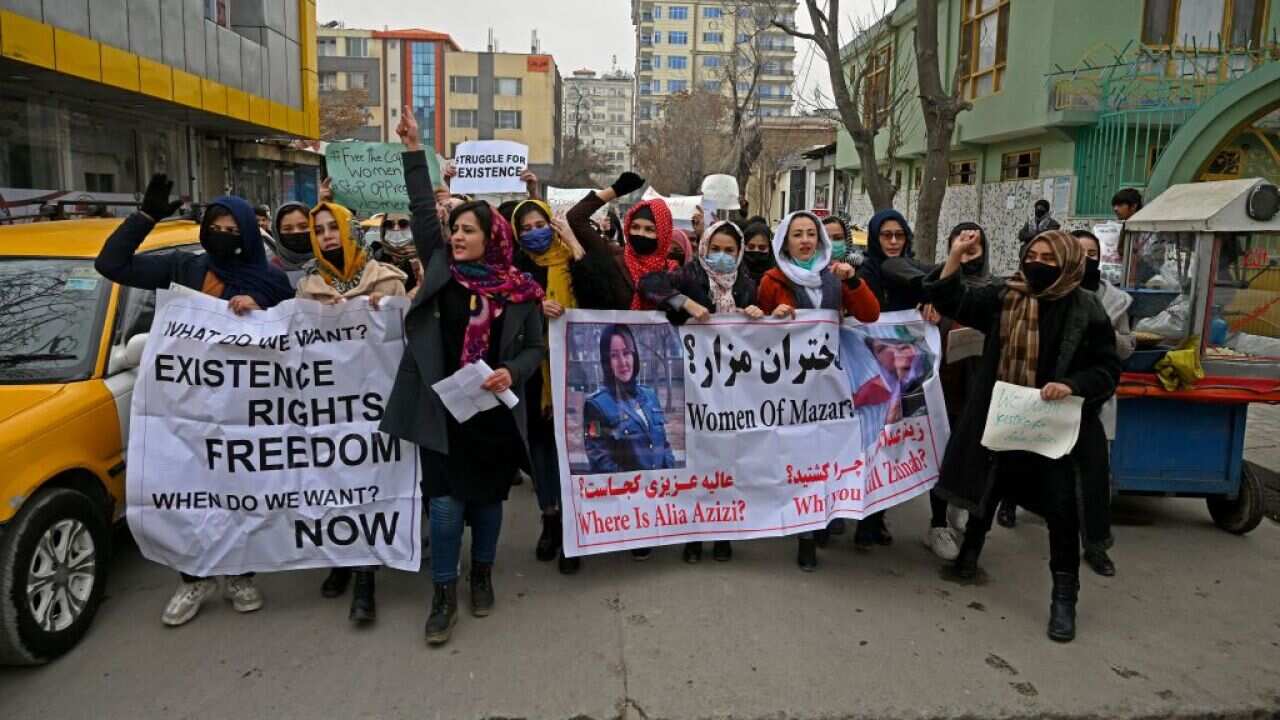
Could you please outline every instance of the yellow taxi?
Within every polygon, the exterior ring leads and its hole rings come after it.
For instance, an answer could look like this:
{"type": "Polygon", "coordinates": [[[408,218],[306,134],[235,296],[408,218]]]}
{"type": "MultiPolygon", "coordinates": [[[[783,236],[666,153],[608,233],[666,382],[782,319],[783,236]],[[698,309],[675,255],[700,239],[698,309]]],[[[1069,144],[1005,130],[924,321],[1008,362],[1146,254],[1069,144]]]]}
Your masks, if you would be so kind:
{"type": "MultiPolygon", "coordinates": [[[[97,274],[93,261],[119,219],[93,219],[0,226],[0,664],[38,664],[71,650],[88,629],[104,592],[113,524],[123,517],[125,506],[125,466],[132,388],[154,312],[154,292],[120,287],[97,274]]],[[[160,223],[138,250],[143,253],[198,248],[198,224],[185,219],[160,223]]]]}

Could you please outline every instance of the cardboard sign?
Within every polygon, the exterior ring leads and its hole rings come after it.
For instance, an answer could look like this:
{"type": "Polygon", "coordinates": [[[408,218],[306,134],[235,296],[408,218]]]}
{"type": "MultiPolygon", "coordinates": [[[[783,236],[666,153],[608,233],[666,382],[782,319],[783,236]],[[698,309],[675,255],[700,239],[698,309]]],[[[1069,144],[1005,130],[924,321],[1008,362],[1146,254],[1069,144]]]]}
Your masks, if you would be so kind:
{"type": "Polygon", "coordinates": [[[1078,438],[1081,423],[1083,398],[1073,396],[1052,402],[1041,399],[1040,390],[997,381],[994,388],[981,445],[994,451],[1024,450],[1052,459],[1061,458],[1073,449],[1078,438]]]}
{"type": "MultiPolygon", "coordinates": [[[[326,163],[336,204],[345,206],[360,215],[367,216],[385,212],[409,213],[409,203],[404,179],[402,155],[406,146],[399,144],[360,142],[334,142],[326,147],[326,163]]],[[[433,183],[440,183],[441,176],[437,155],[432,149],[426,153],[433,183]]]]}
{"type": "Polygon", "coordinates": [[[528,146],[508,141],[472,141],[459,144],[453,160],[457,173],[449,186],[454,193],[483,195],[488,194],[521,193],[526,192],[526,185],[520,178],[522,171],[528,167],[528,146]]]}

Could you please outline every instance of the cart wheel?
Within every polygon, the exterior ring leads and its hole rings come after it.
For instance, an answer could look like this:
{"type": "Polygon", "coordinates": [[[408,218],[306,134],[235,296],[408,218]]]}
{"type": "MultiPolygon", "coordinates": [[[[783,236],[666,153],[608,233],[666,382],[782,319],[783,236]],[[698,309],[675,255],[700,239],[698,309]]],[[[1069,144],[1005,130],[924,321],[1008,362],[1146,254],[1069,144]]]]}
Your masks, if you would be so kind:
{"type": "Polygon", "coordinates": [[[1220,528],[1234,534],[1241,535],[1248,533],[1260,524],[1264,513],[1264,496],[1262,484],[1258,474],[1249,462],[1245,461],[1242,466],[1242,477],[1238,496],[1233,500],[1223,496],[1215,496],[1207,499],[1208,509],[1216,525],[1220,528]]]}

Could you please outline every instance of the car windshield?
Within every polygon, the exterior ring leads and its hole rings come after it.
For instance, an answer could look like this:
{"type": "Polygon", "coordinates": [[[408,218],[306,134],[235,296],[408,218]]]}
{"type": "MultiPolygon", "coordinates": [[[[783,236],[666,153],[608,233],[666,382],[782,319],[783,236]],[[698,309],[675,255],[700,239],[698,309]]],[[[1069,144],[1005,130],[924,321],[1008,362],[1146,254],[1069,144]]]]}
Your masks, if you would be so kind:
{"type": "Polygon", "coordinates": [[[61,382],[87,378],[92,372],[110,284],[95,271],[91,260],[69,259],[0,257],[0,383],[61,382]]]}

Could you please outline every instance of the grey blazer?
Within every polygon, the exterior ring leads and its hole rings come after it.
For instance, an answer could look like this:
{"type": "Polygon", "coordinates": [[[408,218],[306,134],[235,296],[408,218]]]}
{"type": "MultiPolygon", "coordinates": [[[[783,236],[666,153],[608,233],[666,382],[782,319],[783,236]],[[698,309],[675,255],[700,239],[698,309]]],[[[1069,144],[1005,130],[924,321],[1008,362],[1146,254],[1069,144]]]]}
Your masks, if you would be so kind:
{"type": "MultiPolygon", "coordinates": [[[[448,252],[436,212],[432,183],[424,151],[405,152],[402,157],[412,216],[412,232],[419,257],[423,263],[423,282],[405,316],[406,351],[402,358],[380,427],[382,431],[444,455],[449,453],[446,425],[447,410],[431,386],[445,377],[439,294],[451,279],[448,252]]],[[[512,412],[522,441],[522,464],[528,467],[527,420],[523,405],[526,401],[526,383],[538,371],[546,350],[543,338],[543,318],[538,302],[510,303],[504,311],[498,361],[512,374],[512,390],[522,403],[512,412]]]]}

